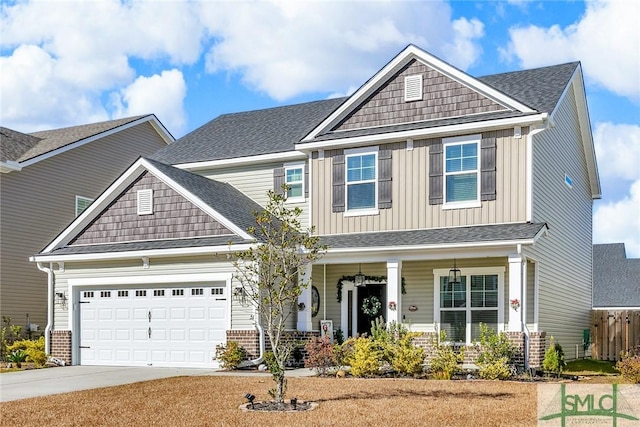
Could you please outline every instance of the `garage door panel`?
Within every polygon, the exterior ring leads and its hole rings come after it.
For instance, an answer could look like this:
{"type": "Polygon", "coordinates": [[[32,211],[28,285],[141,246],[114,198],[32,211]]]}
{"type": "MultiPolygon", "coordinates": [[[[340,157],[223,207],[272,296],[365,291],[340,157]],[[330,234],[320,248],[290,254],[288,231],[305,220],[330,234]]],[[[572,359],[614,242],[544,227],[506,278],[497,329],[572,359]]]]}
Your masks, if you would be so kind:
{"type": "Polygon", "coordinates": [[[144,289],[139,288],[82,291],[80,305],[80,356],[82,364],[152,366],[217,367],[217,363],[212,360],[216,345],[226,342],[227,304],[224,287],[187,287],[144,289]]]}

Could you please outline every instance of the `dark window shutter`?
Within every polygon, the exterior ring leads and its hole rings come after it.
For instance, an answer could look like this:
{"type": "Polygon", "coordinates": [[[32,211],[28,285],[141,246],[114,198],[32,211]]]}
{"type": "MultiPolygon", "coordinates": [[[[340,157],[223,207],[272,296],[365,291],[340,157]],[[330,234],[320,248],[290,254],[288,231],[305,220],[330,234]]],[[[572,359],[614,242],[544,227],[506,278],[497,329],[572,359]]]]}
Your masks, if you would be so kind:
{"type": "Polygon", "coordinates": [[[304,167],[304,188],[305,192],[304,197],[307,198],[309,197],[309,167],[310,166],[306,165],[304,167]]]}
{"type": "Polygon", "coordinates": [[[378,205],[379,209],[386,209],[391,208],[392,202],[392,151],[388,149],[378,151],[378,205]]]}
{"type": "Polygon", "coordinates": [[[345,212],[345,159],[344,154],[333,156],[332,173],[332,212],[345,212]]]}
{"type": "Polygon", "coordinates": [[[484,138],[481,141],[481,201],[496,200],[496,137],[484,138]]]}
{"type": "Polygon", "coordinates": [[[443,204],[443,146],[441,140],[436,143],[429,146],[429,204],[432,205],[443,204]]]}
{"type": "Polygon", "coordinates": [[[274,191],[279,194],[284,194],[282,186],[285,184],[285,169],[283,168],[275,168],[274,171],[273,180],[274,178],[274,191]]]}

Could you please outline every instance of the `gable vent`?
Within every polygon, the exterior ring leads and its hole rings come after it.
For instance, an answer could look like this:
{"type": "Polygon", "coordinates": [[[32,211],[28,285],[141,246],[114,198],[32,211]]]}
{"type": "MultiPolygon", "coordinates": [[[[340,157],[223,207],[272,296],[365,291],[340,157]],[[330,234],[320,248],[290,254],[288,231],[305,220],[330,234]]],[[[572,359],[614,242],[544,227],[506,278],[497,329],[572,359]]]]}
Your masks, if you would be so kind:
{"type": "Polygon", "coordinates": [[[422,74],[406,76],[404,82],[404,93],[405,101],[411,101],[422,100],[422,74]]]}
{"type": "Polygon", "coordinates": [[[153,214],[153,189],[147,189],[145,190],[138,190],[137,195],[137,211],[138,215],[153,214]]]}

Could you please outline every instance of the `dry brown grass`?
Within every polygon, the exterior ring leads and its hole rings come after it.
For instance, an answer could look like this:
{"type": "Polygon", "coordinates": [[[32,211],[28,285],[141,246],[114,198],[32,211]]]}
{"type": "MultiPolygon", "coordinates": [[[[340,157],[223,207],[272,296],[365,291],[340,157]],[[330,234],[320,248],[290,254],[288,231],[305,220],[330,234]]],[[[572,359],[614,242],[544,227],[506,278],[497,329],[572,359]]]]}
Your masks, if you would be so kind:
{"type": "Polygon", "coordinates": [[[268,377],[217,377],[180,377],[17,401],[0,403],[0,414],[3,426],[263,426],[422,426],[499,426],[536,425],[536,388],[534,384],[512,382],[458,381],[436,381],[401,379],[375,379],[289,378],[289,396],[320,403],[314,411],[291,413],[246,413],[238,409],[246,392],[254,393],[258,400],[267,400],[272,383],[268,377]]]}

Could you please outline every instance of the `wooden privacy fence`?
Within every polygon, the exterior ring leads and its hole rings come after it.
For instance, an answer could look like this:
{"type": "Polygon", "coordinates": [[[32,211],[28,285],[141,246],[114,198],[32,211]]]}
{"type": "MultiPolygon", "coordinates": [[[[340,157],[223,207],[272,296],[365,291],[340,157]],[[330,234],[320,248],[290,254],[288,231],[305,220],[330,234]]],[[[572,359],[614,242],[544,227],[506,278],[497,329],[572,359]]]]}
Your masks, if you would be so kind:
{"type": "Polygon", "coordinates": [[[623,351],[635,350],[640,344],[640,310],[623,310],[619,311],[593,310],[592,314],[591,337],[591,350],[593,359],[615,361],[620,360],[620,353],[623,351]]]}

